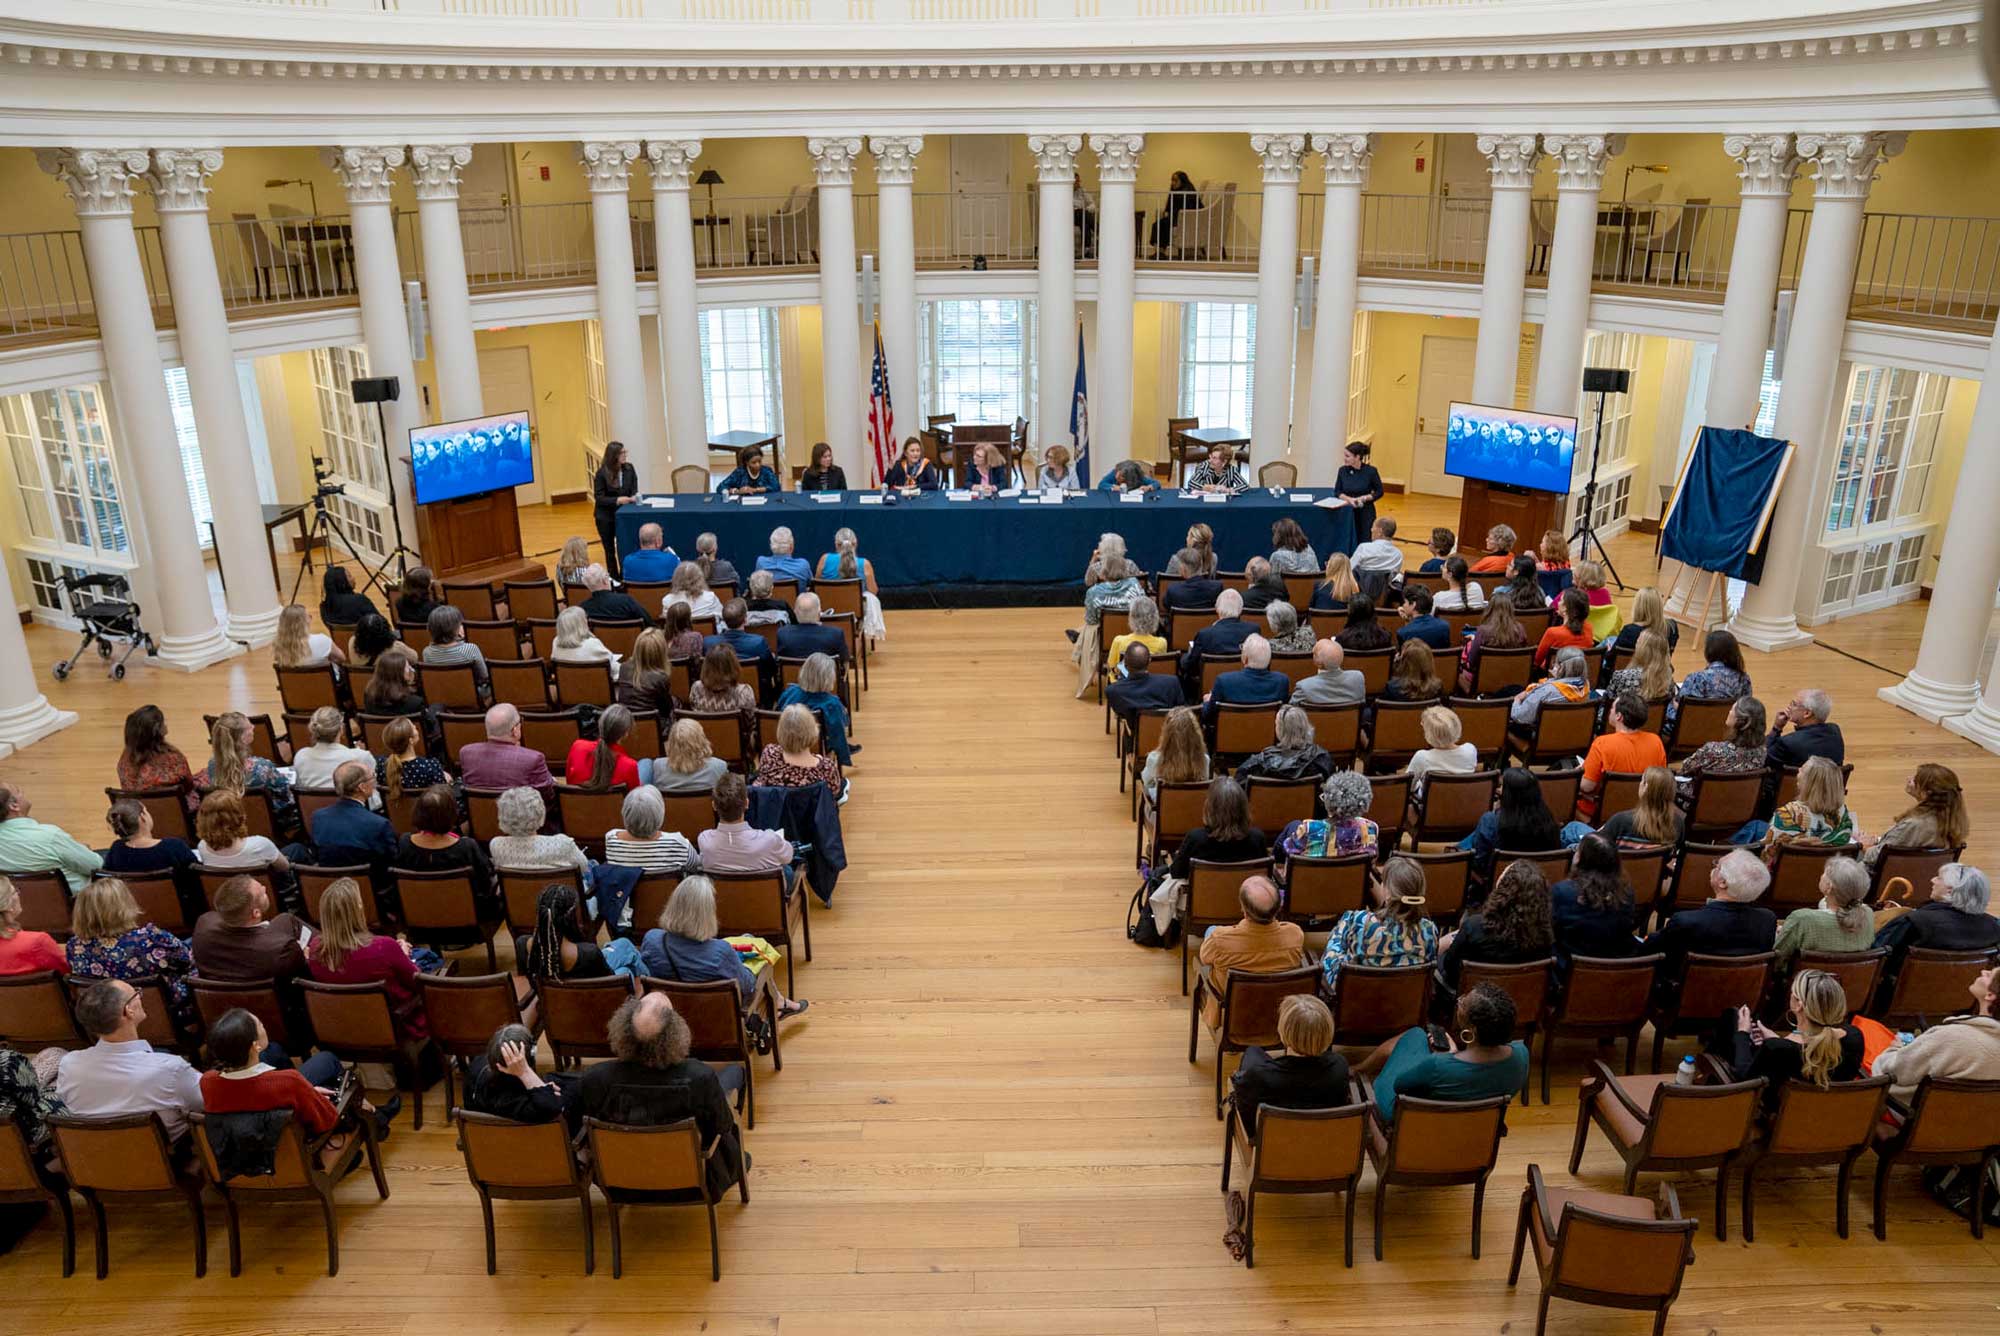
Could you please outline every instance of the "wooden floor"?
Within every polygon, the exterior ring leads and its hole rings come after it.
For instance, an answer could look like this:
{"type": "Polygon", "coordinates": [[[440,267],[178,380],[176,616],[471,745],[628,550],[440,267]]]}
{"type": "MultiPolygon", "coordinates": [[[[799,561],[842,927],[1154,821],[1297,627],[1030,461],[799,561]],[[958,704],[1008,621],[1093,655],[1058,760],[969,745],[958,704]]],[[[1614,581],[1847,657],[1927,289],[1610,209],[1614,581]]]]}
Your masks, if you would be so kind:
{"type": "MultiPolygon", "coordinates": [[[[843,815],[852,868],[814,929],[817,959],[797,977],[814,1010],[787,1030],[785,1072],[761,1071],[751,1204],[720,1207],[724,1278],[711,1284],[702,1214],[667,1207],[628,1214],[626,1279],[612,1282],[602,1206],[599,1275],[584,1279],[573,1205],[498,1203],[501,1276],[484,1275],[480,1214],[434,1092],[423,1134],[401,1123],[388,1146],[392,1198],[379,1204],[364,1176],[341,1189],[342,1274],[328,1280],[316,1212],[279,1206],[249,1211],[245,1277],[229,1280],[220,1219],[211,1220],[211,1275],[193,1280],[185,1214],[160,1206],[114,1211],[112,1278],[94,1281],[86,1236],[76,1279],[60,1280],[55,1230],[45,1227],[0,1264],[14,1331],[439,1332],[481,1321],[507,1332],[898,1333],[1304,1333],[1379,1329],[1526,1333],[1537,1288],[1505,1289],[1507,1253],[1525,1164],[1536,1162],[1561,1186],[1586,1044],[1559,1053],[1555,1105],[1514,1111],[1485,1214],[1483,1259],[1468,1257],[1469,1188],[1392,1191],[1384,1263],[1374,1263],[1364,1197],[1354,1271],[1340,1267],[1338,1202],[1267,1197],[1259,1210],[1259,1267],[1248,1272],[1224,1252],[1211,1057],[1185,1062],[1187,1013],[1173,956],[1128,946],[1120,929],[1133,882],[1130,827],[1096,706],[1073,700],[1062,609],[895,612],[856,730],[855,796],[843,815]]],[[[2000,1233],[1979,1244],[1902,1174],[1891,1197],[1891,1242],[1868,1236],[1865,1173],[1857,1184],[1854,1238],[1833,1233],[1830,1171],[1780,1174],[1760,1196],[1759,1241],[1717,1243],[1705,1226],[1670,1332],[1943,1334],[1990,1327],[2000,1296],[2000,1233]]],[[[36,798],[36,813],[97,842],[123,713],[149,699],[165,707],[180,745],[198,755],[201,712],[277,704],[264,652],[190,678],[143,667],[114,685],[87,666],[66,685],[46,680],[69,635],[35,629],[29,640],[48,695],[84,721],[0,767],[36,798]]],[[[1878,831],[1899,809],[1902,779],[1922,759],[1952,764],[1983,799],[2000,779],[2000,760],[1874,700],[1890,673],[1818,646],[1750,665],[1761,696],[1776,704],[1806,681],[1832,690],[1858,766],[1853,801],[1865,825],[1878,831]]],[[[1893,666],[1913,654],[1918,619],[1900,611],[1839,628],[1844,646],[1893,666]]],[[[1641,1333],[1648,1319],[1555,1303],[1556,1331],[1641,1333]]],[[[531,546],[551,548],[586,519],[578,507],[531,518],[531,546]]],[[[1615,1159],[1594,1136],[1580,1182],[1615,1189],[1615,1159]]],[[[1629,580],[1648,567],[1649,541],[1631,537],[1614,545],[1629,580]]],[[[1711,1215],[1709,1178],[1678,1181],[1688,1209],[1711,1215]]],[[[2000,840],[1980,822],[1971,856],[2000,861],[2000,840]]],[[[1427,528],[1436,500],[1391,506],[1427,528]]]]}

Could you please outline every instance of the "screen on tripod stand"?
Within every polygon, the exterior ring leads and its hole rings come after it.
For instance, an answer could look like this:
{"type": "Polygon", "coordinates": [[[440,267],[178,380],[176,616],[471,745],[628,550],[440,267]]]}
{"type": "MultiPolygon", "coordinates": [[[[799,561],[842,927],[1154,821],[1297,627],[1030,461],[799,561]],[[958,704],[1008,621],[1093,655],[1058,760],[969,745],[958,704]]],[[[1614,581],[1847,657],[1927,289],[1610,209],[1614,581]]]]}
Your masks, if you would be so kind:
{"type": "Polygon", "coordinates": [[[1536,490],[1566,494],[1570,491],[1578,428],[1577,418],[1455,402],[1450,405],[1444,457],[1445,474],[1536,490]]]}
{"type": "Polygon", "coordinates": [[[534,463],[529,416],[526,412],[514,412],[411,429],[410,446],[416,503],[424,504],[518,486],[534,481],[534,463]]]}

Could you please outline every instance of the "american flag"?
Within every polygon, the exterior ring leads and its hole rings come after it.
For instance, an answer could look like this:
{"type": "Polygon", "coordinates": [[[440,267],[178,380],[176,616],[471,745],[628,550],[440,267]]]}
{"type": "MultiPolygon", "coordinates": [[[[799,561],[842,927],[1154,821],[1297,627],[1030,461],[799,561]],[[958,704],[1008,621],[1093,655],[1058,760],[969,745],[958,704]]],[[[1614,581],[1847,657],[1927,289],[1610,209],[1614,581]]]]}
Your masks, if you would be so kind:
{"type": "Polygon", "coordinates": [[[869,430],[875,462],[873,485],[880,486],[896,456],[893,413],[889,378],[879,320],[874,327],[875,341],[869,416],[869,430]]]}

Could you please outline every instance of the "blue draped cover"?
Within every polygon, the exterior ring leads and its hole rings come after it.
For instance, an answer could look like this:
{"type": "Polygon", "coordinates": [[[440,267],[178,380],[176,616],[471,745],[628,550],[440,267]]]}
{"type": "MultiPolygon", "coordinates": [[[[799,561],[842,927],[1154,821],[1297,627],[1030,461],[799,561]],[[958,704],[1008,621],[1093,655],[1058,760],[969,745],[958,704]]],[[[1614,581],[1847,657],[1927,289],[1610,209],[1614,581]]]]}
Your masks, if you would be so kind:
{"type": "Polygon", "coordinates": [[[1662,537],[1662,556],[1696,568],[1757,584],[1766,556],[1763,542],[1751,550],[1793,446],[1789,443],[1743,430],[1703,427],[1696,440],[1662,537]]]}

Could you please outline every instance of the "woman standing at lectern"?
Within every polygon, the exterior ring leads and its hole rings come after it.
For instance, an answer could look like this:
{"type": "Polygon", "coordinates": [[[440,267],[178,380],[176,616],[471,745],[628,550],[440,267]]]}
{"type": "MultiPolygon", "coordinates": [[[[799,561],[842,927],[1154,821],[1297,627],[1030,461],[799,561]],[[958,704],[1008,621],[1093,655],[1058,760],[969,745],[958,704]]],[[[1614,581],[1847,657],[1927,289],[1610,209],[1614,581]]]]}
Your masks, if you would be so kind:
{"type": "Polygon", "coordinates": [[[616,541],[616,516],[619,508],[635,500],[638,491],[635,468],[627,461],[626,447],[619,440],[607,443],[600,467],[593,478],[594,515],[596,528],[603,546],[605,563],[609,573],[615,579],[619,578],[621,570],[616,541]]]}
{"type": "Polygon", "coordinates": [[[1349,500],[1357,541],[1365,541],[1371,535],[1376,517],[1376,503],[1382,498],[1384,490],[1379,471],[1369,462],[1370,448],[1366,442],[1354,441],[1349,443],[1343,454],[1343,463],[1337,473],[1335,487],[1337,493],[1349,500]]]}

